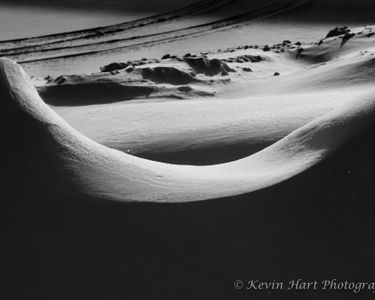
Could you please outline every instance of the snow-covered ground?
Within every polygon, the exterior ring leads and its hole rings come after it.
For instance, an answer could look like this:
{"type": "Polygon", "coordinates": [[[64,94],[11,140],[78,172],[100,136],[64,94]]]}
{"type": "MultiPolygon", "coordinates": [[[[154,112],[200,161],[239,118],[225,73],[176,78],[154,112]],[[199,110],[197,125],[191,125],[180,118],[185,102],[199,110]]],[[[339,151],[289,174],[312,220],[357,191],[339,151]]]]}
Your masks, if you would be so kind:
{"type": "Polygon", "coordinates": [[[0,55],[14,60],[0,59],[1,144],[2,172],[0,223],[0,296],[5,299],[187,299],[247,299],[251,298],[284,299],[314,299],[329,296],[333,299],[369,299],[372,290],[355,293],[347,290],[281,291],[239,291],[233,283],[264,278],[286,281],[299,278],[323,280],[331,278],[372,281],[374,260],[374,200],[375,152],[374,120],[375,116],[374,87],[375,35],[374,0],[256,0],[159,1],[35,0],[32,5],[25,0],[0,2],[0,55]]]}

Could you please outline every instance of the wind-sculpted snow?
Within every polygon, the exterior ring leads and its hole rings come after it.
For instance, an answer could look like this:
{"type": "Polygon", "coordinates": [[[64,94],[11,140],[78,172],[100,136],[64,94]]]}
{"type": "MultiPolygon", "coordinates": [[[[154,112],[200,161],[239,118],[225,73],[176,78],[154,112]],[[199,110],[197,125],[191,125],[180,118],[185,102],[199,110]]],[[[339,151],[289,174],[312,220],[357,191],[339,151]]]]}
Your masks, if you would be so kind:
{"type": "Polygon", "coordinates": [[[38,91],[46,103],[57,106],[66,105],[70,106],[117,102],[131,99],[172,98],[179,99],[190,98],[194,96],[213,96],[215,92],[212,88],[215,84],[219,85],[229,81],[225,76],[230,72],[236,72],[223,61],[216,59],[209,59],[205,57],[186,58],[186,62],[180,58],[168,61],[146,60],[123,63],[113,63],[101,68],[103,72],[86,75],[63,75],[56,78],[46,77],[45,84],[38,86],[38,91]]]}
{"type": "Polygon", "coordinates": [[[115,25],[76,31],[22,39],[5,41],[0,42],[0,55],[7,57],[24,64],[54,61],[61,63],[67,59],[86,60],[91,57],[109,59],[114,53],[121,54],[144,47],[148,47],[199,36],[230,29],[243,23],[281,14],[296,9],[310,0],[296,0],[260,1],[243,10],[240,5],[233,4],[232,1],[227,0],[213,1],[209,0],[200,2],[172,12],[115,25]],[[210,22],[192,21],[191,25],[177,24],[179,19],[186,18],[231,5],[233,9],[228,9],[228,16],[218,16],[210,22]]]}
{"type": "Polygon", "coordinates": [[[242,159],[223,164],[204,166],[174,165],[152,161],[132,156],[96,143],[73,129],[42,101],[27,75],[16,63],[6,59],[1,59],[0,74],[0,94],[3,111],[2,131],[6,161],[4,173],[8,174],[7,181],[11,182],[15,180],[21,188],[35,194],[42,188],[51,191],[64,191],[76,196],[93,196],[97,198],[120,201],[163,202],[185,202],[212,199],[248,193],[263,189],[284,181],[318,164],[364,130],[375,118],[375,100],[373,92],[357,98],[329,113],[305,125],[263,150],[242,159]]]}

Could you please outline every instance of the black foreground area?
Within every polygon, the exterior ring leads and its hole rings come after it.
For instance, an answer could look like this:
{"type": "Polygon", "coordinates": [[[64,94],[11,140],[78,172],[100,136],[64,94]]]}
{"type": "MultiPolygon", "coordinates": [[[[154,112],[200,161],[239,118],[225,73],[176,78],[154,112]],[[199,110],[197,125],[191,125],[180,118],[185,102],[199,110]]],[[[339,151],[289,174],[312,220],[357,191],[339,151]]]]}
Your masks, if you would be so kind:
{"type": "Polygon", "coordinates": [[[335,299],[371,299],[372,293],[366,290],[356,295],[349,291],[300,291],[296,292],[235,290],[233,284],[236,279],[247,280],[285,281],[301,278],[307,281],[328,279],[369,281],[373,279],[375,262],[373,233],[375,228],[374,210],[375,206],[373,182],[375,170],[373,128],[369,128],[334,155],[308,171],[274,187],[247,195],[190,204],[140,204],[104,202],[98,199],[73,199],[64,195],[52,195],[40,189],[31,194],[5,180],[0,211],[0,276],[1,299],[312,299],[320,298],[335,299]]]}

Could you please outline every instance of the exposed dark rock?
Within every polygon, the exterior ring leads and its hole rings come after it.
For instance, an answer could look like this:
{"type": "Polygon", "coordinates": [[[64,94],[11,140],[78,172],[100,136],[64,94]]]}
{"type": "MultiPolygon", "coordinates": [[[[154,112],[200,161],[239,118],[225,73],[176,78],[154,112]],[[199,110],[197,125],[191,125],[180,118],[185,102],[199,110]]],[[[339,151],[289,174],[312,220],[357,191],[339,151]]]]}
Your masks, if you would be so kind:
{"type": "Polygon", "coordinates": [[[53,81],[53,77],[49,75],[44,78],[45,79],[47,83],[49,83],[53,81]]]}
{"type": "Polygon", "coordinates": [[[231,58],[223,59],[223,61],[227,62],[231,62],[244,63],[249,62],[256,63],[265,60],[265,58],[259,55],[241,55],[243,56],[234,57],[236,58],[231,58]]]}
{"type": "Polygon", "coordinates": [[[115,63],[111,63],[102,67],[100,67],[101,72],[110,72],[112,71],[126,68],[129,65],[126,63],[121,63],[123,62],[117,63],[119,62],[113,62],[115,63]]]}
{"type": "Polygon", "coordinates": [[[327,38],[338,36],[345,34],[351,31],[350,30],[347,26],[343,26],[345,27],[337,27],[329,31],[326,37],[327,38]]]}
{"type": "Polygon", "coordinates": [[[266,52],[271,50],[271,49],[269,45],[266,45],[262,48],[264,49],[262,50],[266,52]]]}
{"type": "Polygon", "coordinates": [[[184,58],[185,62],[198,73],[202,73],[208,76],[213,76],[218,74],[224,71],[229,72],[234,72],[234,70],[229,67],[226,63],[221,60],[217,59],[209,59],[202,57],[196,58],[186,57],[188,58],[184,58]]]}
{"type": "Polygon", "coordinates": [[[167,54],[163,55],[161,59],[164,59],[162,60],[167,59],[171,58],[171,55],[170,54],[167,54]]]}
{"type": "Polygon", "coordinates": [[[179,89],[178,90],[185,93],[188,93],[194,90],[189,86],[182,86],[177,88],[179,89]]]}
{"type": "Polygon", "coordinates": [[[245,55],[245,57],[251,61],[253,63],[260,62],[264,60],[265,60],[265,58],[259,55],[254,55],[256,56],[250,55],[245,55]]]}
{"type": "Polygon", "coordinates": [[[64,75],[62,75],[58,77],[54,80],[55,83],[59,85],[64,83],[67,79],[68,78],[64,75]]]}

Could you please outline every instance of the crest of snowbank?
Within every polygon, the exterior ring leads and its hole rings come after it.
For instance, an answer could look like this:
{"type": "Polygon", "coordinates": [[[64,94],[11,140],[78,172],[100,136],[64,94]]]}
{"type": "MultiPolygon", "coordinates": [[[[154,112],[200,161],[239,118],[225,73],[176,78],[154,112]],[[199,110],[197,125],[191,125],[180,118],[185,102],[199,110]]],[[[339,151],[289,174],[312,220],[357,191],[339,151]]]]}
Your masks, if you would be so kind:
{"type": "Polygon", "coordinates": [[[284,138],[265,149],[242,159],[223,164],[204,166],[185,166],[162,163],[139,158],[100,145],[82,135],[72,128],[41,100],[27,75],[18,64],[6,59],[0,59],[0,95],[4,111],[5,137],[8,160],[6,172],[17,175],[20,183],[35,180],[43,181],[46,189],[55,190],[63,189],[78,194],[94,195],[98,197],[118,201],[177,202],[196,201],[223,197],[247,193],[268,187],[297,175],[320,162],[333,153],[373,121],[375,114],[375,99],[373,91],[348,103],[294,131],[284,138]]]}

